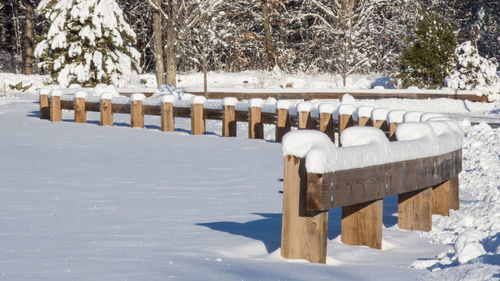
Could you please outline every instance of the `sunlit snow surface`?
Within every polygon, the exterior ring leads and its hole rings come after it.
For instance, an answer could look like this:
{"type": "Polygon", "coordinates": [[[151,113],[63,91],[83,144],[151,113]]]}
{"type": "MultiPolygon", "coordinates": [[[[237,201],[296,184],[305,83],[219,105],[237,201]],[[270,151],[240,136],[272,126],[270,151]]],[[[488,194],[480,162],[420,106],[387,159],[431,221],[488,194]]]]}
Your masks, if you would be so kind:
{"type": "MultiPolygon", "coordinates": [[[[464,152],[464,171],[461,175],[461,211],[451,213],[451,218],[434,216],[434,231],[425,235],[421,232],[404,231],[397,229],[397,197],[384,199],[383,251],[346,245],[340,242],[340,209],[331,210],[330,215],[327,266],[283,260],[279,254],[281,225],[282,183],[277,181],[283,174],[281,145],[266,141],[247,139],[246,124],[238,124],[238,138],[221,138],[220,120],[207,122],[208,136],[189,136],[189,119],[176,119],[176,133],[159,132],[159,118],[146,116],[146,129],[129,129],[130,116],[115,114],[115,127],[98,127],[99,114],[88,113],[88,124],[72,123],[73,112],[63,111],[64,122],[54,123],[38,119],[38,105],[32,102],[0,100],[0,192],[0,280],[282,280],[492,280],[499,278],[498,204],[499,133],[482,125],[466,129],[464,152]],[[460,265],[456,239],[467,230],[481,232],[484,238],[478,241],[486,253],[460,265]],[[415,266],[415,261],[428,261],[426,266],[415,266]]],[[[266,125],[266,138],[272,138],[273,130],[266,125]]],[[[380,106],[392,109],[390,102],[380,106]]],[[[472,253],[462,248],[463,255],[472,253]]]]}

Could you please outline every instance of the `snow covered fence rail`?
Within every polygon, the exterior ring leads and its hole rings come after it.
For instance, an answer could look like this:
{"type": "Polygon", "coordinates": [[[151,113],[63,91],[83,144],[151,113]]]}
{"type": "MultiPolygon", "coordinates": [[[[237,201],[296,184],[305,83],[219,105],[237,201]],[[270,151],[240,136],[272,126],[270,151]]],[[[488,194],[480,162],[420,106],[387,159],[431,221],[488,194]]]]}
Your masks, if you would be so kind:
{"type": "MultiPolygon", "coordinates": [[[[342,207],[341,238],[342,242],[352,245],[361,245],[381,249],[382,245],[382,229],[383,197],[398,194],[398,225],[400,229],[430,231],[432,227],[432,214],[449,215],[449,209],[458,209],[458,176],[462,168],[462,143],[463,133],[455,122],[428,115],[419,117],[427,122],[408,122],[397,126],[396,133],[397,141],[389,141],[381,130],[371,127],[353,127],[345,129],[341,136],[342,147],[336,147],[328,136],[318,131],[302,130],[288,133],[283,140],[284,168],[284,189],[281,255],[286,258],[301,259],[322,263],[326,263],[328,209],[342,207]]],[[[406,113],[405,119],[417,118],[417,113],[406,113]]]]}
{"type": "Polygon", "coordinates": [[[488,102],[488,96],[478,91],[427,90],[428,89],[368,89],[364,90],[346,89],[245,89],[237,90],[217,89],[207,92],[206,94],[202,91],[194,89],[192,90],[188,89],[189,93],[197,95],[202,95],[210,99],[221,99],[227,97],[234,97],[240,100],[244,100],[254,98],[260,98],[265,99],[271,97],[279,100],[284,99],[302,99],[306,100],[319,99],[339,99],[345,94],[349,94],[358,99],[378,99],[391,98],[414,99],[428,99],[447,98],[451,99],[484,102],[488,102]]]}

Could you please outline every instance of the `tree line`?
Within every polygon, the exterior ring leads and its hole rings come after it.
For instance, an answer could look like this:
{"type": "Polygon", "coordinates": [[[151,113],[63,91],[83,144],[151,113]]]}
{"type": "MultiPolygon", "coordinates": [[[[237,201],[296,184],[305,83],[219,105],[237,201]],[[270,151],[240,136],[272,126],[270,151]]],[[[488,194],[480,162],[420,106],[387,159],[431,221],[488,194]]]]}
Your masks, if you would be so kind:
{"type": "MultiPolygon", "coordinates": [[[[411,44],[407,39],[413,32],[422,10],[430,11],[455,24],[458,34],[459,41],[475,41],[480,55],[500,61],[500,1],[474,0],[317,0],[116,0],[136,36],[136,48],[140,53],[140,67],[142,72],[156,72],[159,84],[168,83],[176,86],[176,73],[191,71],[226,71],[233,72],[258,69],[271,70],[277,67],[286,72],[327,72],[340,74],[345,79],[349,74],[376,72],[392,76],[398,69],[398,60],[403,50],[411,44]]],[[[0,70],[26,74],[43,73],[34,57],[34,47],[43,37],[51,23],[35,11],[41,0],[1,0],[0,5],[0,70]]]]}

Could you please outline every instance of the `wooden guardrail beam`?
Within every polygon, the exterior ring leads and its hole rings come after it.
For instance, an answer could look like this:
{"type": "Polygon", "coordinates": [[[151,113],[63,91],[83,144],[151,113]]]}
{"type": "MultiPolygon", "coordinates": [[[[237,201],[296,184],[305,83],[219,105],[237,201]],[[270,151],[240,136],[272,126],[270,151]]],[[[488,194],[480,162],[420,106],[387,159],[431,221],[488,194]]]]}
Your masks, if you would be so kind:
{"type": "Polygon", "coordinates": [[[462,151],[458,150],[443,155],[385,164],[323,174],[322,175],[312,174],[307,175],[315,178],[322,177],[321,185],[315,184],[309,184],[307,190],[307,210],[322,211],[338,207],[371,201],[383,198],[392,195],[404,193],[431,187],[444,182],[449,179],[457,176],[462,171],[462,151]]]}

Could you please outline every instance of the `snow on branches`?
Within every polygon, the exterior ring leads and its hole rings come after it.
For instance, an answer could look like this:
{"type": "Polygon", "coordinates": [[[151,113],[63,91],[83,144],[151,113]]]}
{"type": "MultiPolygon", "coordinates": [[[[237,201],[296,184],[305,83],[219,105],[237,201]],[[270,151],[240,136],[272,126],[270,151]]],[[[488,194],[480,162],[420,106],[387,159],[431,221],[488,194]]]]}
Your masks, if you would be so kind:
{"type": "Polygon", "coordinates": [[[35,50],[35,56],[41,60],[39,66],[50,73],[53,79],[63,87],[75,83],[90,86],[100,83],[109,83],[119,86],[122,81],[121,77],[131,74],[139,69],[139,53],[134,47],[136,34],[125,21],[121,10],[115,0],[64,0],[60,1],[42,0],[37,9],[38,13],[42,15],[52,23],[43,40],[39,42],[35,50]]]}

